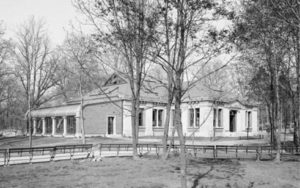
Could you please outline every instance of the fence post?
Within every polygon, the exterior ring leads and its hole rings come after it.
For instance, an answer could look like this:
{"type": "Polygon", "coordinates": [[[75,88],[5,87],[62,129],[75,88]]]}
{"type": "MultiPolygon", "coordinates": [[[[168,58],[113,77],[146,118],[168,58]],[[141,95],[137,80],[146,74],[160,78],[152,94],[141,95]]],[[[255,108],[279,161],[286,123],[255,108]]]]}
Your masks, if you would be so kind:
{"type": "Polygon", "coordinates": [[[215,160],[216,157],[216,145],[214,145],[213,150],[213,156],[215,160]]]}
{"type": "Polygon", "coordinates": [[[9,165],[10,157],[10,149],[8,147],[7,152],[6,161],[6,165],[9,165]]]}
{"type": "Polygon", "coordinates": [[[7,158],[6,160],[7,156],[6,158],[7,154],[7,150],[5,150],[4,153],[4,159],[3,166],[7,165],[6,164],[6,162],[7,158]]]}
{"type": "Polygon", "coordinates": [[[256,151],[256,161],[260,161],[260,155],[259,150],[259,146],[257,146],[256,151]]]}
{"type": "Polygon", "coordinates": [[[99,150],[99,156],[101,156],[101,154],[102,144],[100,143],[98,148],[99,150]]]}
{"type": "Polygon", "coordinates": [[[117,150],[117,156],[119,156],[120,146],[120,145],[119,143],[117,150]]]}
{"type": "Polygon", "coordinates": [[[32,164],[33,152],[33,148],[30,148],[30,153],[31,155],[29,160],[30,164],[32,164]]]}

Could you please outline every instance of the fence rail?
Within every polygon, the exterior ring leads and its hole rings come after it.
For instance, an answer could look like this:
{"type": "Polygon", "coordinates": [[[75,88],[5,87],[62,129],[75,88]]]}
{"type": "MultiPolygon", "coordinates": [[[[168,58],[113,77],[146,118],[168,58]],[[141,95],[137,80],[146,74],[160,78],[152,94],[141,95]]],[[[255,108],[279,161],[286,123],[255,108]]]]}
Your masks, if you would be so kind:
{"type": "MultiPolygon", "coordinates": [[[[0,149],[0,166],[15,164],[29,163],[46,162],[62,160],[80,159],[98,156],[103,157],[111,157],[132,156],[133,148],[131,144],[100,144],[96,145],[88,144],[83,144],[79,145],[63,145],[47,147],[18,148],[0,149]]],[[[215,145],[185,145],[185,151],[188,156],[200,158],[218,158],[223,159],[225,158],[262,160],[274,158],[276,152],[272,146],[249,146],[215,145]]],[[[137,144],[138,155],[143,155],[150,154],[159,156],[162,152],[163,148],[161,144],[137,144]]],[[[292,156],[297,157],[300,161],[300,147],[296,148],[295,146],[281,146],[281,157],[292,156]]],[[[168,149],[175,154],[180,152],[180,145],[168,145],[168,149]]]]}
{"type": "MultiPolygon", "coordinates": [[[[194,157],[205,158],[224,158],[247,159],[272,159],[276,153],[276,150],[271,146],[249,146],[215,145],[185,145],[185,152],[189,155],[194,157]]],[[[131,144],[98,144],[98,151],[102,157],[127,156],[132,156],[132,151],[133,149],[131,144]]],[[[138,144],[137,147],[138,153],[141,155],[152,153],[158,156],[162,153],[162,148],[163,148],[161,144],[138,144]]],[[[293,146],[281,146],[281,156],[300,154],[300,147],[297,148],[293,146]]],[[[167,146],[172,152],[176,153],[180,153],[180,146],[178,145],[167,146]]]]}
{"type": "Polygon", "coordinates": [[[22,148],[18,148],[0,149],[0,167],[2,164],[2,166],[14,164],[34,163],[41,162],[47,162],[61,160],[88,158],[92,150],[93,145],[91,144],[83,144],[81,145],[68,145],[52,146],[42,147],[22,148]]]}

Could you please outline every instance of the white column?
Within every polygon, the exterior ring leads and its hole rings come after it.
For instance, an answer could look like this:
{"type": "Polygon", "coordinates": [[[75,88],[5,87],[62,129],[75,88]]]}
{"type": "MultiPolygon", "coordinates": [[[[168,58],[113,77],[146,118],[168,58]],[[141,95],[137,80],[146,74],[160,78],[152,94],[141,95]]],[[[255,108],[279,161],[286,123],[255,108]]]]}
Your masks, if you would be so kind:
{"type": "Polygon", "coordinates": [[[46,133],[46,121],[44,116],[42,119],[42,135],[45,135],[46,133]]]}
{"type": "Polygon", "coordinates": [[[187,131],[189,124],[189,110],[188,105],[184,105],[184,104],[180,106],[181,110],[181,118],[182,124],[183,134],[186,135],[187,135],[187,131]]]}
{"type": "Polygon", "coordinates": [[[33,135],[36,135],[36,118],[32,118],[33,120],[33,135]]]}
{"type": "Polygon", "coordinates": [[[224,131],[228,131],[227,132],[229,131],[230,123],[230,117],[229,119],[230,115],[230,110],[226,108],[223,108],[223,125],[224,131]]]}
{"type": "Polygon", "coordinates": [[[76,118],[76,125],[75,136],[78,137],[82,136],[80,124],[81,122],[80,121],[80,117],[78,116],[74,117],[76,118]]]}
{"type": "Polygon", "coordinates": [[[145,109],[145,135],[150,136],[154,135],[153,134],[152,120],[153,112],[153,105],[147,105],[145,109]]]}
{"type": "Polygon", "coordinates": [[[55,117],[52,117],[52,135],[55,135],[56,133],[56,121],[55,117]]]}
{"type": "Polygon", "coordinates": [[[63,136],[66,136],[67,134],[67,116],[63,116],[63,136]]]}

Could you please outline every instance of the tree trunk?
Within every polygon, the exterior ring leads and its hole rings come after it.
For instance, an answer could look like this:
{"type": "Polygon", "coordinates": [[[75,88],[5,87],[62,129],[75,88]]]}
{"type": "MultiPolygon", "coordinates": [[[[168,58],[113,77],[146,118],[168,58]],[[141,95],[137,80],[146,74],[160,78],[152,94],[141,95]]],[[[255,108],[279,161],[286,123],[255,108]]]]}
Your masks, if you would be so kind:
{"type": "Polygon", "coordinates": [[[80,116],[81,124],[80,122],[81,126],[82,139],[82,143],[85,144],[86,144],[85,135],[84,123],[83,110],[83,102],[84,102],[82,89],[82,85],[81,72],[80,74],[80,95],[81,99],[80,108],[80,116]]]}
{"type": "Polygon", "coordinates": [[[133,99],[132,102],[131,116],[132,132],[132,139],[133,153],[133,157],[134,159],[138,158],[137,147],[138,142],[137,135],[138,137],[137,133],[137,129],[138,125],[137,126],[138,114],[139,110],[137,109],[136,108],[138,104],[137,99],[133,99]]]}
{"type": "Polygon", "coordinates": [[[276,61],[272,63],[276,63],[274,67],[275,71],[274,69],[274,124],[275,130],[277,127],[276,136],[276,146],[277,154],[276,152],[275,162],[280,162],[281,141],[281,131],[280,116],[279,107],[280,103],[279,98],[279,85],[278,66],[279,66],[278,63],[280,63],[276,61]]]}
{"type": "Polygon", "coordinates": [[[168,150],[167,146],[169,130],[170,117],[171,111],[172,99],[169,98],[168,101],[168,103],[166,107],[166,116],[164,128],[164,135],[162,139],[163,149],[163,159],[167,159],[168,157],[168,150]]]}
{"type": "Polygon", "coordinates": [[[186,161],[185,144],[181,120],[181,111],[180,107],[181,101],[180,91],[175,91],[175,122],[179,139],[180,145],[180,163],[181,171],[180,169],[181,181],[181,186],[182,188],[186,188],[187,187],[186,174],[186,161]]]}
{"type": "Polygon", "coordinates": [[[28,120],[29,134],[29,146],[31,149],[32,145],[32,131],[31,116],[31,98],[30,93],[30,89],[28,86],[28,112],[27,116],[28,120]]]}
{"type": "MultiPolygon", "coordinates": [[[[297,123],[295,127],[294,128],[294,140],[295,144],[298,148],[300,140],[300,23],[297,25],[299,26],[297,30],[298,30],[297,40],[297,58],[296,63],[297,85],[297,100],[296,104],[298,108],[297,111],[297,123]]],[[[297,5],[299,6],[299,2],[297,5]]]]}
{"type": "Polygon", "coordinates": [[[83,101],[84,103],[83,98],[81,95],[80,113],[82,113],[80,115],[81,119],[80,117],[81,121],[81,125],[82,139],[82,143],[85,144],[86,144],[85,133],[84,123],[83,110],[83,101]]]}

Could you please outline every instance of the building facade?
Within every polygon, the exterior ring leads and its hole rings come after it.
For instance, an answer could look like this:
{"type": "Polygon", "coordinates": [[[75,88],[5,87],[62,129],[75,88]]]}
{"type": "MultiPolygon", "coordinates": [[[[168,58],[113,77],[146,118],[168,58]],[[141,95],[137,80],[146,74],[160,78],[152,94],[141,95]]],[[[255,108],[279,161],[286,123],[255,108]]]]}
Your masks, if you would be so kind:
{"type": "MultiPolygon", "coordinates": [[[[186,136],[210,137],[219,136],[233,136],[258,135],[258,111],[257,107],[245,104],[236,100],[227,101],[216,98],[202,87],[195,87],[187,93],[182,102],[181,108],[183,131],[186,136]]],[[[83,108],[83,115],[84,127],[86,136],[131,136],[131,102],[129,82],[125,79],[117,74],[113,74],[107,81],[101,89],[93,91],[84,97],[83,108]]],[[[69,136],[81,137],[81,110],[80,99],[75,99],[60,106],[38,109],[31,112],[34,135],[69,136]]],[[[141,92],[141,99],[139,119],[139,136],[163,136],[166,113],[166,93],[165,89],[152,82],[146,82],[141,92]]],[[[173,124],[174,110],[172,106],[169,129],[170,134],[174,128],[173,124]]]]}

